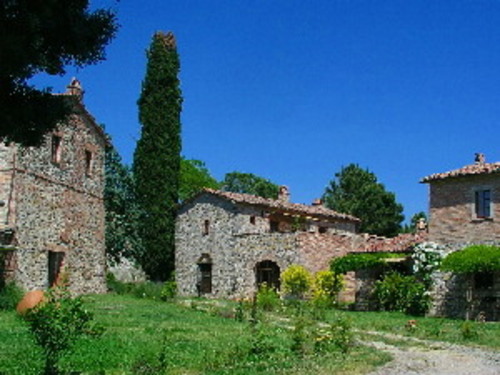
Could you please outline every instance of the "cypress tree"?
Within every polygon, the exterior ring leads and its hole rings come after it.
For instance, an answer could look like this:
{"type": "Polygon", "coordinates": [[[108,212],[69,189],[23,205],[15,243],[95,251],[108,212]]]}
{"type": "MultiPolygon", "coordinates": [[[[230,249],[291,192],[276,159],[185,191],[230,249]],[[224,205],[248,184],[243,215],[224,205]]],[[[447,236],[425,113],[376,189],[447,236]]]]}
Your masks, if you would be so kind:
{"type": "Polygon", "coordinates": [[[141,265],[150,278],[155,281],[164,281],[170,277],[174,269],[174,249],[176,206],[178,201],[181,141],[180,130],[180,118],[182,99],[178,76],[179,70],[179,58],[177,53],[175,37],[172,33],[156,32],[153,37],[147,55],[148,59],[146,73],[138,103],[139,109],[139,120],[142,126],[141,135],[135,150],[133,168],[137,198],[143,212],[139,230],[144,248],[144,254],[141,258],[141,265]]]}

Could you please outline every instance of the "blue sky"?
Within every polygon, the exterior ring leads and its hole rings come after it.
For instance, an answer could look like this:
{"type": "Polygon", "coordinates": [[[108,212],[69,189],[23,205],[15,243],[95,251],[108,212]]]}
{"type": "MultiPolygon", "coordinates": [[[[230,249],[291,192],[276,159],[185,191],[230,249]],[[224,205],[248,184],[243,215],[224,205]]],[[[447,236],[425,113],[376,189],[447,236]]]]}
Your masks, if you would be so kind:
{"type": "Polygon", "coordinates": [[[498,0],[399,1],[323,0],[314,1],[282,0],[238,1],[209,0],[102,1],[91,4],[116,9],[121,27],[116,38],[107,48],[107,61],[83,69],[69,68],[65,77],[36,77],[32,83],[52,86],[55,92],[62,91],[72,76],[79,77],[86,91],[85,103],[99,122],[104,123],[123,159],[130,164],[140,131],[136,105],[145,71],[146,62],[145,51],[155,30],[173,31],[176,35],[181,62],[181,83],[184,101],[182,117],[183,155],[204,161],[216,179],[233,170],[254,173],[290,187],[293,202],[308,204],[321,195],[328,183],[342,166],[353,162],[371,170],[404,207],[407,218],[419,211],[427,211],[427,186],[418,183],[421,177],[471,164],[475,152],[484,152],[488,161],[500,160],[500,4],[498,0]]]}

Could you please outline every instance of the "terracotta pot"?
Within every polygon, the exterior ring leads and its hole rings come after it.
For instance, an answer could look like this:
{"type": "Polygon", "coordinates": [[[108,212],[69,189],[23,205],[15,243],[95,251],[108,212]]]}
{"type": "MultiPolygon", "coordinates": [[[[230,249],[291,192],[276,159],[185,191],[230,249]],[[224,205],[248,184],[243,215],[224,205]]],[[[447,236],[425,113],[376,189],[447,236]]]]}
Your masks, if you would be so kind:
{"type": "Polygon", "coordinates": [[[18,304],[16,308],[17,312],[22,315],[26,313],[29,309],[33,308],[37,305],[44,300],[44,291],[40,290],[35,290],[33,291],[27,292],[18,304]]]}

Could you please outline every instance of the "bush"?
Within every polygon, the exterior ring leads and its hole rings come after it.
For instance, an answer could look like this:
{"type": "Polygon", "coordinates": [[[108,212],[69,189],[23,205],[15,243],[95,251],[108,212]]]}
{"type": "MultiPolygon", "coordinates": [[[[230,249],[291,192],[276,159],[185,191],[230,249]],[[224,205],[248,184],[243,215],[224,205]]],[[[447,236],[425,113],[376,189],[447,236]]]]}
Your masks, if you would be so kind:
{"type": "Polygon", "coordinates": [[[322,352],[339,351],[345,354],[348,352],[353,345],[354,339],[351,324],[347,319],[339,317],[326,326],[321,328],[316,332],[315,343],[315,352],[322,352]]]}
{"type": "Polygon", "coordinates": [[[323,304],[327,306],[332,306],[336,301],[337,295],[341,290],[343,286],[343,276],[339,274],[336,274],[328,270],[317,272],[314,278],[313,285],[313,301],[323,304]]]}
{"type": "Polygon", "coordinates": [[[45,367],[44,374],[49,375],[58,374],[58,364],[61,357],[70,350],[79,338],[84,335],[99,335],[103,331],[92,324],[93,317],[91,313],[84,309],[83,304],[80,298],[71,298],[68,291],[63,287],[58,287],[50,289],[46,296],[46,300],[27,312],[24,317],[34,338],[36,343],[41,347],[45,358],[45,367]]]}
{"type": "Polygon", "coordinates": [[[387,266],[386,259],[393,258],[402,258],[408,255],[404,253],[361,253],[359,254],[349,254],[342,257],[334,258],[331,262],[330,267],[331,271],[337,274],[344,274],[351,271],[356,271],[362,269],[378,267],[380,266],[385,267],[387,266]]]}
{"type": "Polygon", "coordinates": [[[176,297],[177,291],[177,285],[175,281],[166,281],[163,285],[160,295],[161,300],[166,301],[170,300],[176,297]]]}
{"type": "Polygon", "coordinates": [[[23,295],[23,290],[19,287],[13,282],[0,285],[0,310],[13,310],[21,299],[23,295]]]}
{"type": "Polygon", "coordinates": [[[156,300],[161,300],[162,292],[163,288],[163,284],[159,283],[155,283],[150,281],[145,281],[147,282],[135,283],[133,284],[132,293],[135,297],[140,298],[146,298],[156,300]]]}
{"type": "Polygon", "coordinates": [[[274,311],[280,306],[281,302],[278,294],[275,289],[269,286],[266,283],[262,283],[260,287],[256,296],[256,303],[258,307],[266,311],[274,311]]]}
{"type": "Polygon", "coordinates": [[[426,313],[430,305],[430,298],[427,292],[425,285],[417,280],[414,276],[404,276],[396,272],[391,272],[385,276],[383,281],[376,281],[374,295],[381,309],[389,311],[400,311],[408,314],[417,315],[422,315],[426,313]]]}
{"type": "Polygon", "coordinates": [[[472,245],[461,250],[450,254],[444,258],[441,264],[441,269],[444,271],[448,271],[461,274],[466,273],[475,273],[500,271],[500,247],[485,245],[472,245]]]}
{"type": "Polygon", "coordinates": [[[303,266],[297,265],[291,265],[282,273],[281,278],[283,292],[287,295],[297,298],[303,298],[310,289],[312,284],[312,278],[310,274],[303,266]]]}

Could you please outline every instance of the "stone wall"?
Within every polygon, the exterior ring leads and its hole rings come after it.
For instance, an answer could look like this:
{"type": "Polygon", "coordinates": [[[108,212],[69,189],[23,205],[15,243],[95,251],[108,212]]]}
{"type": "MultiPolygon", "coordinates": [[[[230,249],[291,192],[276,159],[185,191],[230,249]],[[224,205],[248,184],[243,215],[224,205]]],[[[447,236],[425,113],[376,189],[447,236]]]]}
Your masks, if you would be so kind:
{"type": "Polygon", "coordinates": [[[52,163],[52,134],[47,135],[44,143],[39,147],[24,148],[13,145],[9,150],[16,159],[11,165],[11,177],[9,193],[8,216],[4,207],[0,209],[0,216],[8,217],[9,225],[15,226],[16,260],[15,281],[26,290],[48,288],[48,260],[49,252],[64,252],[62,271],[68,274],[71,291],[76,294],[105,292],[105,258],[103,190],[104,186],[104,154],[105,140],[85,113],[81,112],[71,116],[67,123],[60,126],[55,133],[61,137],[60,163],[52,163]]]}
{"type": "Polygon", "coordinates": [[[430,182],[430,213],[429,240],[443,244],[471,242],[500,241],[500,175],[479,175],[434,181],[430,182]],[[492,217],[487,219],[475,218],[475,190],[487,188],[492,190],[492,217]]]}

